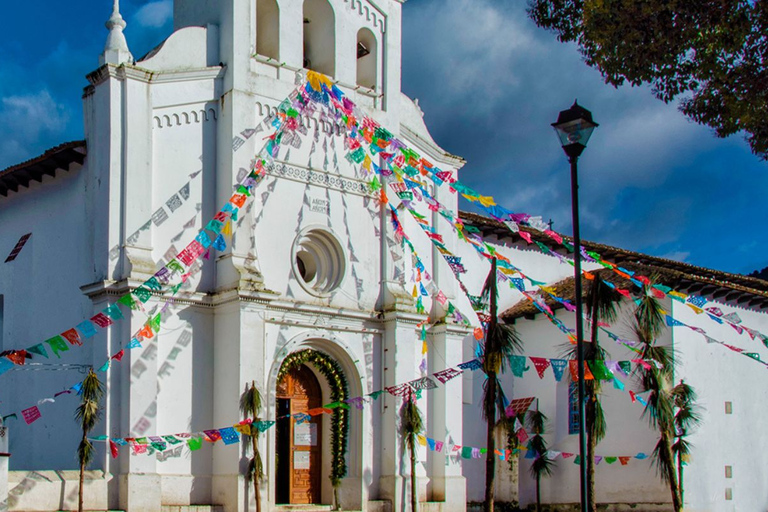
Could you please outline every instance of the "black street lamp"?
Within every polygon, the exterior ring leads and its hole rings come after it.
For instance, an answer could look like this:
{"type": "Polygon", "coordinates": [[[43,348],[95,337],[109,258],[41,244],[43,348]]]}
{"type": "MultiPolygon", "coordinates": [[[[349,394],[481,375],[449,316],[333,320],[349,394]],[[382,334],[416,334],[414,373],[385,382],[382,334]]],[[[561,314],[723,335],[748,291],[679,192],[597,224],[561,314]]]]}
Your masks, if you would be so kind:
{"type": "Polygon", "coordinates": [[[583,320],[583,307],[581,265],[581,245],[579,229],[579,215],[578,194],[577,161],[585,148],[594,128],[599,125],[593,121],[591,112],[578,105],[576,100],[572,107],[559,113],[557,121],[552,124],[556,131],[564,151],[568,157],[571,167],[572,214],[573,226],[574,264],[576,314],[576,329],[578,364],[579,442],[581,463],[580,468],[580,498],[582,512],[586,512],[591,509],[586,485],[587,479],[585,408],[585,398],[583,320]]]}

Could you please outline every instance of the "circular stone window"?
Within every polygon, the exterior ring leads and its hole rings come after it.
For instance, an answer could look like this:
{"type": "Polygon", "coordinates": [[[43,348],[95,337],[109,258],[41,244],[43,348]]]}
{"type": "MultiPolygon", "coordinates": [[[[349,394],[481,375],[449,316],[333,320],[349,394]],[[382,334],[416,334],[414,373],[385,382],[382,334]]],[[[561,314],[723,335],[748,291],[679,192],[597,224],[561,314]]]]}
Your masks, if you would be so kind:
{"type": "Polygon", "coordinates": [[[340,286],[344,276],[346,264],[345,256],[342,246],[333,234],[323,228],[310,228],[299,234],[294,244],[292,253],[293,265],[293,271],[300,284],[310,293],[317,296],[325,296],[340,286]]]}

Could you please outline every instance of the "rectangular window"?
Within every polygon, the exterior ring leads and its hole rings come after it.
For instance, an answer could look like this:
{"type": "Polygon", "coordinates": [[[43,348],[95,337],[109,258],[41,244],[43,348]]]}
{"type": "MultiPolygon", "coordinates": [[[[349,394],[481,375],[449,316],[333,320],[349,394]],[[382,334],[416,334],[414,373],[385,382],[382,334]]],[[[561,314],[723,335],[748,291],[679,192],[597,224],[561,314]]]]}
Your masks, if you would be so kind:
{"type": "Polygon", "coordinates": [[[569,398],[568,402],[569,406],[568,413],[568,430],[569,434],[579,434],[579,415],[578,392],[578,383],[571,381],[568,388],[569,398]]]}

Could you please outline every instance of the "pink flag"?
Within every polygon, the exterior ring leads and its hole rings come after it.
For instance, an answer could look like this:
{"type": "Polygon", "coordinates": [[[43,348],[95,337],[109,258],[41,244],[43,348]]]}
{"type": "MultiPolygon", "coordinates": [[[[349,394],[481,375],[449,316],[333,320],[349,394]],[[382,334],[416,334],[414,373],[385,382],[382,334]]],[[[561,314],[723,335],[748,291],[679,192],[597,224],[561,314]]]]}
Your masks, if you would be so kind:
{"type": "Polygon", "coordinates": [[[37,406],[34,406],[29,408],[22,411],[22,415],[24,420],[28,425],[32,423],[41,417],[41,414],[37,406]]]}

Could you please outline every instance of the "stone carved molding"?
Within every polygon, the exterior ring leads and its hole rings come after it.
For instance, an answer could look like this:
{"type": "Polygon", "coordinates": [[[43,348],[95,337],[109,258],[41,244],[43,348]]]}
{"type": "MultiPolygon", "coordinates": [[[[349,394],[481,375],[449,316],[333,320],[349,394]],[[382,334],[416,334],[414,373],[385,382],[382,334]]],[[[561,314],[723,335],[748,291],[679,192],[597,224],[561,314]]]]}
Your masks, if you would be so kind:
{"type": "Polygon", "coordinates": [[[376,6],[365,0],[344,0],[345,3],[349,3],[350,9],[366,19],[368,21],[372,23],[374,27],[379,29],[382,34],[386,31],[386,15],[376,6]]]}
{"type": "MultiPolygon", "coordinates": [[[[303,126],[309,130],[314,130],[318,129],[323,133],[327,135],[335,135],[340,136],[346,133],[346,126],[341,122],[333,122],[327,119],[317,119],[314,117],[300,114],[299,118],[303,126]]],[[[264,122],[267,126],[271,122],[271,118],[277,114],[277,106],[270,105],[259,101],[255,102],[259,118],[267,118],[264,122]]]]}
{"type": "Polygon", "coordinates": [[[335,190],[373,197],[369,190],[367,183],[363,181],[345,178],[318,170],[295,167],[282,163],[274,163],[266,165],[267,174],[277,177],[287,178],[299,182],[316,185],[335,190]]]}
{"type": "Polygon", "coordinates": [[[186,124],[195,124],[203,122],[214,121],[218,120],[218,114],[214,108],[210,107],[169,114],[155,115],[153,118],[154,126],[158,128],[167,128],[175,126],[180,126],[186,124]]]}

